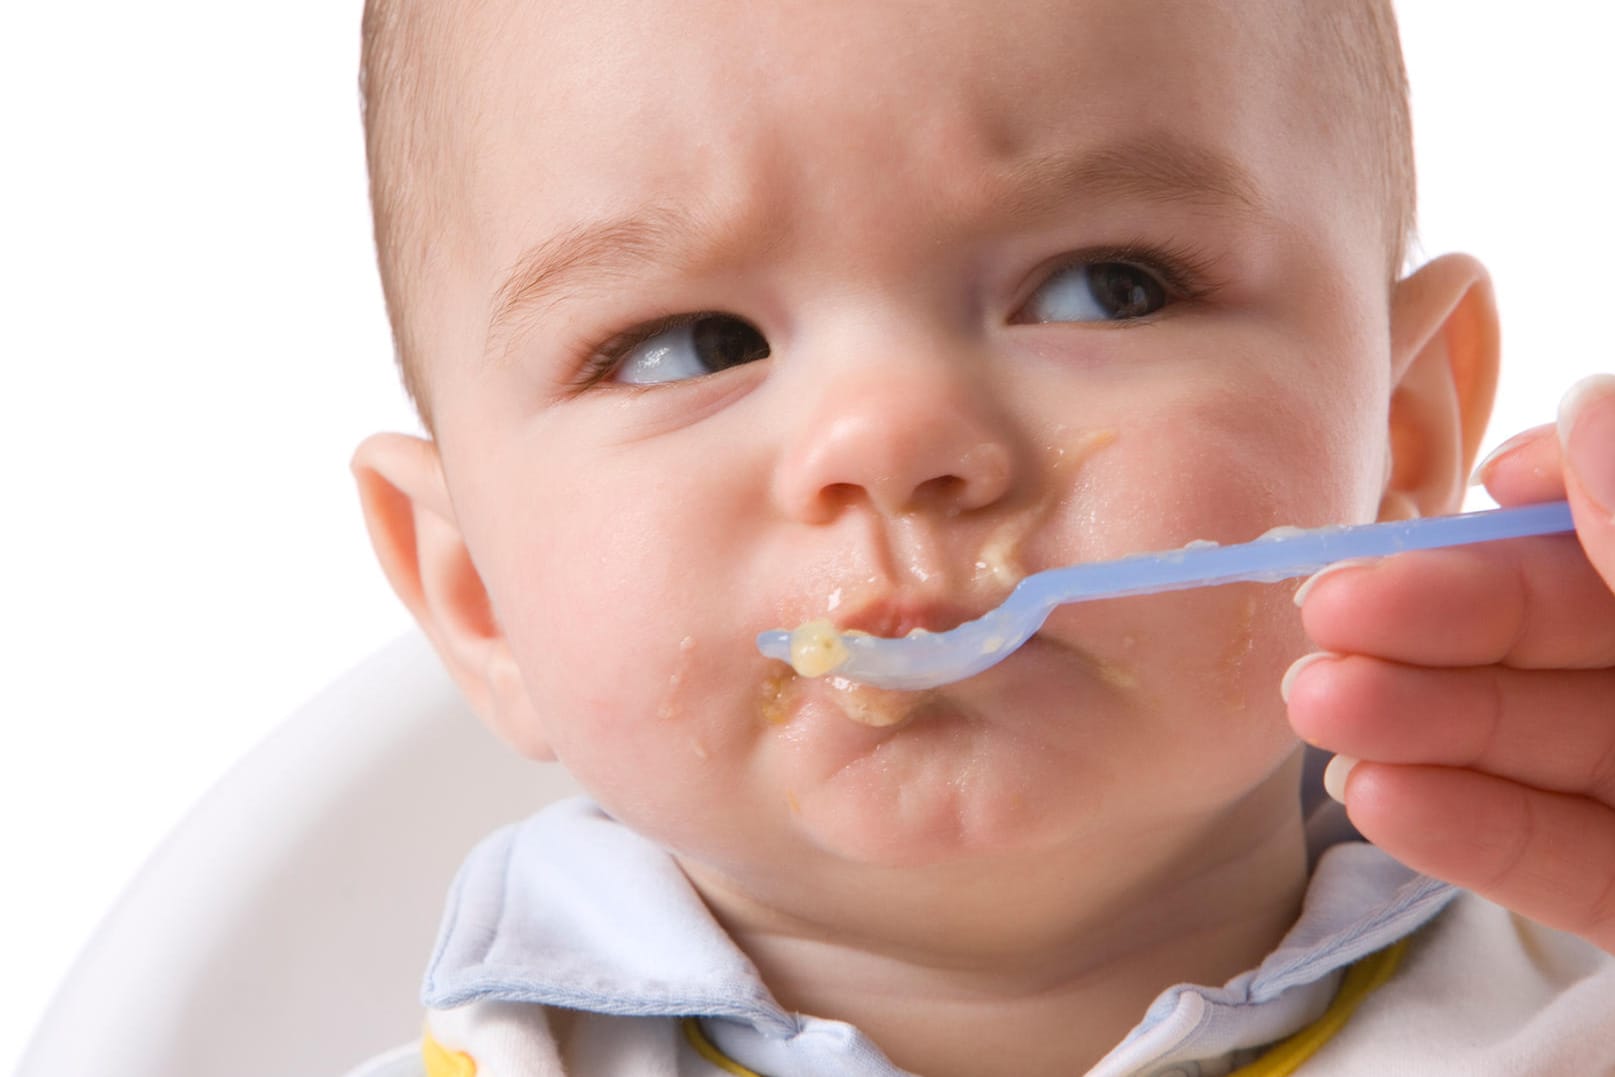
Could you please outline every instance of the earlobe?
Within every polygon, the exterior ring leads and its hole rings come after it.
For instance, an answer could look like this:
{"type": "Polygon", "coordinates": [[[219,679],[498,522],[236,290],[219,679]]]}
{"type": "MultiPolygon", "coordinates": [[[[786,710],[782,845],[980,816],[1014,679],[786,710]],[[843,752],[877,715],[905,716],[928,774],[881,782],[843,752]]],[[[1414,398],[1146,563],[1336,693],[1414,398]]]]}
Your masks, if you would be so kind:
{"type": "Polygon", "coordinates": [[[494,731],[528,757],[553,759],[485,587],[458,526],[436,447],[431,441],[404,434],[378,434],[363,441],[351,462],[370,539],[389,583],[427,636],[472,707],[494,731]]]}
{"type": "Polygon", "coordinates": [[[1478,261],[1465,255],[1447,255],[1432,261],[1395,285],[1391,311],[1392,386],[1389,416],[1390,467],[1381,508],[1382,520],[1457,512],[1493,405],[1499,360],[1498,314],[1489,275],[1478,261]]]}

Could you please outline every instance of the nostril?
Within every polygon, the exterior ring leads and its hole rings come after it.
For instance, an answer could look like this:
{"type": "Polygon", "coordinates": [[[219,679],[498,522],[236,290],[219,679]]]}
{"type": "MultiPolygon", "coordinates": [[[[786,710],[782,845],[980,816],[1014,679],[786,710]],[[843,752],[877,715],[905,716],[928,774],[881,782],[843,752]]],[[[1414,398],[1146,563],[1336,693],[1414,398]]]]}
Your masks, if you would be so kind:
{"type": "Polygon", "coordinates": [[[949,474],[935,477],[924,482],[915,490],[914,499],[917,505],[928,507],[939,506],[949,510],[951,515],[958,511],[965,492],[966,480],[956,475],[949,474]]]}
{"type": "Polygon", "coordinates": [[[820,492],[820,498],[822,502],[833,514],[853,503],[858,499],[862,488],[857,484],[844,482],[837,482],[826,485],[820,492]]]}

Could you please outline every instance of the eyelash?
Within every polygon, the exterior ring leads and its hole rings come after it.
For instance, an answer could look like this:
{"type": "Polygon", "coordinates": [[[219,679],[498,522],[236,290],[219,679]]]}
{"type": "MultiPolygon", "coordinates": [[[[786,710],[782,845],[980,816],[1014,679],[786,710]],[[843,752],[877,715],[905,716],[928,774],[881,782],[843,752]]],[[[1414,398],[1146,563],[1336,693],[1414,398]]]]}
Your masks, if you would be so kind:
{"type": "MultiPolygon", "coordinates": [[[[1033,294],[1057,274],[1078,265],[1112,262],[1132,265],[1154,274],[1176,302],[1195,302],[1215,293],[1225,284],[1216,272],[1218,259],[1197,248],[1179,244],[1128,243],[1120,245],[1090,248],[1062,255],[1034,276],[1035,283],[1013,308],[1018,312],[1033,294]]],[[[714,316],[736,317],[723,311],[705,310],[669,314],[646,321],[580,349],[570,366],[577,371],[569,387],[574,394],[583,392],[608,379],[631,350],[657,335],[714,316]]],[[[1133,322],[1097,323],[1127,326],[1133,322]]]]}
{"type": "MultiPolygon", "coordinates": [[[[1119,245],[1088,248],[1059,256],[1033,275],[1033,283],[1020,298],[1014,309],[1020,311],[1035,292],[1060,273],[1082,264],[1120,263],[1136,267],[1154,274],[1175,302],[1195,302],[1211,296],[1225,286],[1226,282],[1217,271],[1218,258],[1198,248],[1183,244],[1128,243],[1119,245]]],[[[1150,319],[1146,318],[1112,323],[1089,323],[1123,327],[1150,319]]]]}

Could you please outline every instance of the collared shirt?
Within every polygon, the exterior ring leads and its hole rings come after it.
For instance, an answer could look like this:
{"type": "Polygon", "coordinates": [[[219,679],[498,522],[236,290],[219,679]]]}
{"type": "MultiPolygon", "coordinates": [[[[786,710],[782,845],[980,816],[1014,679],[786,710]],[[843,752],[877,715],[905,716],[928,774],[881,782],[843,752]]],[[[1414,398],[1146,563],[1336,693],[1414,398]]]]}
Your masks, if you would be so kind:
{"type": "MultiPolygon", "coordinates": [[[[653,1077],[752,1073],[775,1077],[909,1077],[851,1024],[787,1012],[774,1000],[750,961],[719,927],[670,855],[577,798],[493,834],[475,849],[458,876],[422,992],[429,1014],[426,1055],[430,1077],[514,1077],[518,1074],[653,1077]]],[[[1343,841],[1318,855],[1298,922],[1261,964],[1219,987],[1179,984],[1162,992],[1123,1041],[1089,1072],[1090,1077],[1222,1077],[1229,1074],[1333,1073],[1418,1074],[1615,1073],[1615,962],[1585,943],[1523,920],[1468,894],[1418,875],[1362,841],[1343,841]],[[1528,1062],[1525,1068],[1495,1068],[1502,1058],[1528,1062]]],[[[359,1072],[366,1077],[422,1074],[422,1062],[399,1057],[359,1072]]]]}

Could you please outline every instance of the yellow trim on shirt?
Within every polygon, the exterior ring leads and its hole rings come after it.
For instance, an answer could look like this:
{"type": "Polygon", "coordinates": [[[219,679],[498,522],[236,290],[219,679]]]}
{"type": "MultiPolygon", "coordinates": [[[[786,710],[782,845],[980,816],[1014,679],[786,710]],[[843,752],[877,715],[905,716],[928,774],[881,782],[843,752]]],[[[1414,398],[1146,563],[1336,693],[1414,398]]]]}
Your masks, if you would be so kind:
{"type": "Polygon", "coordinates": [[[1404,939],[1354,963],[1348,970],[1335,997],[1323,1014],[1313,1022],[1274,1046],[1258,1059],[1236,1070],[1230,1077],[1284,1077],[1293,1073],[1343,1027],[1364,999],[1393,975],[1407,948],[1408,940],[1404,939]]]}
{"type": "Polygon", "coordinates": [[[688,1041],[701,1057],[736,1077],[763,1077],[729,1058],[720,1051],[707,1039],[696,1018],[688,1017],[681,1021],[683,1033],[688,1041]]]}
{"type": "Polygon", "coordinates": [[[477,1067],[471,1056],[461,1052],[451,1052],[434,1039],[429,1027],[423,1032],[422,1047],[422,1055],[426,1077],[476,1077],[477,1067]]]}

